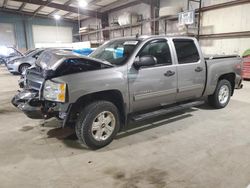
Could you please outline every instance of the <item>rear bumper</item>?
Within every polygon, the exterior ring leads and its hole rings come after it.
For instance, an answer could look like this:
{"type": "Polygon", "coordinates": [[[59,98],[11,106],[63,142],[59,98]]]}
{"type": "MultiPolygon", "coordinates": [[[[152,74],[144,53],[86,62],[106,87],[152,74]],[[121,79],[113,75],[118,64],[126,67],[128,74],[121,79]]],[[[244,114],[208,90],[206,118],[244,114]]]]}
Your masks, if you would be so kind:
{"type": "Polygon", "coordinates": [[[243,78],[241,76],[237,75],[236,74],[235,83],[235,89],[242,89],[243,87],[243,83],[242,85],[243,78]]]}

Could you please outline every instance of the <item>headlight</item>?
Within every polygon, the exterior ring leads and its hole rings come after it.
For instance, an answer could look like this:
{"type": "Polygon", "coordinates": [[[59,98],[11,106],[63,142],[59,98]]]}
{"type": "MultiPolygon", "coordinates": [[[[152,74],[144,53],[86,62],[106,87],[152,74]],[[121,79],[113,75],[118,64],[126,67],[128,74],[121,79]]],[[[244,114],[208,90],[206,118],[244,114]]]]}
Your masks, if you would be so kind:
{"type": "Polygon", "coordinates": [[[53,82],[49,80],[48,79],[45,83],[43,91],[43,97],[47,100],[59,102],[65,102],[66,100],[66,83],[59,83],[53,82]]]}

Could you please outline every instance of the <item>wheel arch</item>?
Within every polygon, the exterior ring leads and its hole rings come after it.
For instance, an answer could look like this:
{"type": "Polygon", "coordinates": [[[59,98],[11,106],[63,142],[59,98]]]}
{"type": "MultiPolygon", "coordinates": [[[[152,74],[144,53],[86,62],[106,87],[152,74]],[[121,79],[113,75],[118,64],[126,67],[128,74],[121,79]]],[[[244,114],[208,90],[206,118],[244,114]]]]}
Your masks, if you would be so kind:
{"type": "Polygon", "coordinates": [[[113,103],[117,108],[119,112],[121,123],[121,128],[126,124],[127,118],[127,107],[125,102],[124,101],[122,93],[118,90],[104,90],[106,91],[102,91],[84,95],[78,98],[75,103],[72,104],[71,112],[71,117],[74,118],[76,114],[80,112],[83,107],[95,101],[102,100],[108,101],[113,103]]]}
{"type": "Polygon", "coordinates": [[[235,84],[235,80],[236,76],[235,73],[231,72],[233,73],[229,73],[221,75],[218,79],[218,83],[219,81],[224,79],[229,81],[231,85],[232,89],[231,87],[232,91],[231,96],[233,96],[234,92],[235,84]]]}
{"type": "Polygon", "coordinates": [[[20,68],[24,65],[32,66],[31,65],[31,64],[27,62],[23,62],[25,63],[21,63],[18,67],[18,70],[20,74],[21,72],[20,68]]]}

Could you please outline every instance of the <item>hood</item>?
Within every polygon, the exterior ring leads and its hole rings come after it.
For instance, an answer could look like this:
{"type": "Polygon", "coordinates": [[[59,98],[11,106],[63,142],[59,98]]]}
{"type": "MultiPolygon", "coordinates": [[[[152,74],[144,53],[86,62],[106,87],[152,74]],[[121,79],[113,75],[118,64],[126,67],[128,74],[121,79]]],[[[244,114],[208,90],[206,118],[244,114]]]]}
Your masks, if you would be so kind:
{"type": "Polygon", "coordinates": [[[110,63],[96,59],[80,55],[75,54],[75,53],[62,50],[48,50],[50,51],[46,51],[40,55],[36,62],[36,66],[42,73],[44,78],[48,78],[57,77],[65,75],[96,70],[104,69],[114,67],[110,63]]]}
{"type": "Polygon", "coordinates": [[[13,57],[7,58],[7,63],[13,61],[17,61],[23,59],[23,57],[21,56],[17,56],[13,57]]]}
{"type": "Polygon", "coordinates": [[[70,60],[77,59],[83,63],[81,64],[87,64],[87,62],[95,62],[101,64],[103,64],[109,66],[113,66],[113,65],[106,61],[98,60],[100,59],[91,58],[86,56],[80,55],[71,51],[61,50],[46,50],[40,55],[36,62],[36,65],[41,68],[45,70],[55,70],[62,64],[66,62],[70,63],[70,60]]]}

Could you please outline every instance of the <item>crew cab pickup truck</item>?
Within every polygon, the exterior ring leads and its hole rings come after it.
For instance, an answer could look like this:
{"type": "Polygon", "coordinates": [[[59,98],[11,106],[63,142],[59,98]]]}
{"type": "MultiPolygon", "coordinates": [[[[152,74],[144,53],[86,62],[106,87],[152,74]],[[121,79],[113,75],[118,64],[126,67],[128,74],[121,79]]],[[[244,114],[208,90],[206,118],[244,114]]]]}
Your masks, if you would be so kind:
{"type": "Polygon", "coordinates": [[[204,58],[197,40],[191,37],[141,36],[112,40],[99,47],[88,57],[82,56],[61,50],[49,50],[42,53],[38,59],[35,66],[28,69],[25,76],[24,87],[13,99],[12,103],[32,119],[57,117],[63,121],[63,126],[73,125],[77,136],[80,142],[90,148],[97,149],[105,146],[111,142],[117,133],[131,121],[138,121],[197,105],[206,99],[215,109],[224,108],[228,103],[236,88],[242,88],[242,59],[237,56],[221,56],[204,58]]]}

